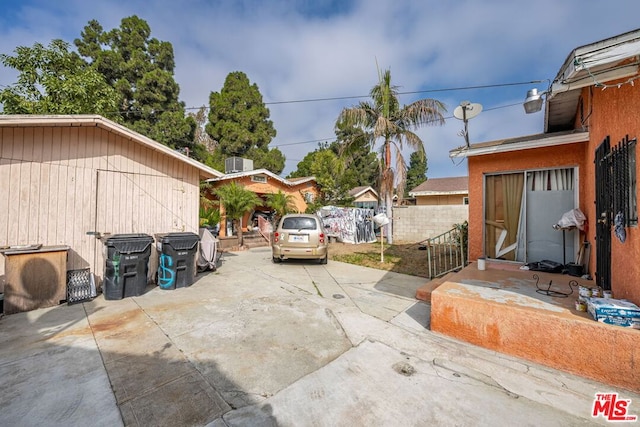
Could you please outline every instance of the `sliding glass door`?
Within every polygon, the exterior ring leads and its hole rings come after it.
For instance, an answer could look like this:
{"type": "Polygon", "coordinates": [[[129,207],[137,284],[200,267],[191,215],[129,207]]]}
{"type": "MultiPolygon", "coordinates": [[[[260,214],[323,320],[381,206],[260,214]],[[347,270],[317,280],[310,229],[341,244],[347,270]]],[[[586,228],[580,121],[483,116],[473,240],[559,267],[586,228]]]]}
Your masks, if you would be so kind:
{"type": "Polygon", "coordinates": [[[576,207],[574,168],[539,170],[485,176],[485,234],[484,238],[485,254],[488,258],[522,262],[540,261],[545,259],[563,263],[565,257],[563,249],[566,253],[566,263],[574,260],[574,236],[572,232],[566,232],[564,246],[562,232],[553,229],[564,213],[576,207]]]}

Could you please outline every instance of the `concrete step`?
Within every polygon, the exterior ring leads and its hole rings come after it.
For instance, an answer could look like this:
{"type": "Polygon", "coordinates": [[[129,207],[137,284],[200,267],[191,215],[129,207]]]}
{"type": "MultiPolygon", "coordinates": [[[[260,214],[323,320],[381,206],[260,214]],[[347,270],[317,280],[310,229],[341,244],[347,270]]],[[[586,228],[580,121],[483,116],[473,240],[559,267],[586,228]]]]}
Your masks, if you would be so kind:
{"type": "Polygon", "coordinates": [[[416,290],[416,299],[430,303],[431,301],[431,293],[439,286],[443,283],[449,280],[453,276],[455,276],[456,272],[450,272],[444,276],[439,278],[434,279],[428,282],[424,285],[416,290]]]}

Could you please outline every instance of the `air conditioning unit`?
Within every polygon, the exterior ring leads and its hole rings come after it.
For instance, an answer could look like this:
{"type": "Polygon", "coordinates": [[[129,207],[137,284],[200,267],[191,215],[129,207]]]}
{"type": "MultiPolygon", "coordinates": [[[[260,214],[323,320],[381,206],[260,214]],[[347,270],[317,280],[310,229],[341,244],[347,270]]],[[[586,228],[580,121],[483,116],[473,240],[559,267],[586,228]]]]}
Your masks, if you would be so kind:
{"type": "Polygon", "coordinates": [[[253,170],[253,160],[241,158],[242,157],[231,157],[226,159],[225,160],[225,173],[229,174],[230,173],[235,173],[249,171],[253,170]]]}

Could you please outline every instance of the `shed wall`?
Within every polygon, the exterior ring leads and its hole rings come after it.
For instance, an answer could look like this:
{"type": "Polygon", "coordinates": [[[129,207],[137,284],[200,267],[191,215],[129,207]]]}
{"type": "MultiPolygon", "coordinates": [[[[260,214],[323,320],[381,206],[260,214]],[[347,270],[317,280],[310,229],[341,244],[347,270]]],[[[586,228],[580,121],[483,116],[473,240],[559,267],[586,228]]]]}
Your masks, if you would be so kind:
{"type": "MultiPolygon", "coordinates": [[[[198,231],[199,173],[194,167],[99,127],[4,127],[0,129],[0,180],[3,184],[0,190],[0,245],[18,245],[38,243],[45,245],[70,245],[67,269],[90,268],[100,280],[103,274],[102,243],[92,233],[144,233],[152,235],[159,232],[198,231]]],[[[4,285],[4,262],[0,262],[0,286],[4,285]]],[[[157,255],[152,251],[151,272],[155,269],[157,255]]]]}

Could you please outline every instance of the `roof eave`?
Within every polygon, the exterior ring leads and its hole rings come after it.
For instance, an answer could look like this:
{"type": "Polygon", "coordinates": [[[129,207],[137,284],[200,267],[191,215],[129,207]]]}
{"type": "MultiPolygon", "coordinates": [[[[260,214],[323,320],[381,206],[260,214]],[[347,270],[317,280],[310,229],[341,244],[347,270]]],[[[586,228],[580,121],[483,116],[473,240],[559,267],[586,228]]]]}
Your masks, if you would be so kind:
{"type": "Polygon", "coordinates": [[[552,136],[546,138],[536,139],[514,143],[505,143],[474,148],[472,144],[471,148],[462,147],[450,151],[450,158],[466,158],[476,156],[510,152],[568,144],[581,143],[589,141],[589,132],[579,132],[575,133],[552,136]]]}
{"type": "Polygon", "coordinates": [[[201,177],[206,178],[214,177],[223,175],[222,173],[182,154],[166,146],[143,135],[131,130],[124,126],[98,115],[0,115],[0,126],[38,126],[81,127],[95,126],[120,135],[126,139],[132,140],[190,165],[198,169],[201,173],[201,177]]]}
{"type": "Polygon", "coordinates": [[[240,178],[253,176],[258,175],[266,175],[290,187],[297,186],[309,182],[315,181],[315,177],[313,176],[303,179],[295,181],[290,181],[277,175],[270,171],[266,169],[258,169],[256,170],[246,171],[223,175],[219,177],[206,180],[208,182],[212,183],[226,181],[235,179],[240,178]]]}

